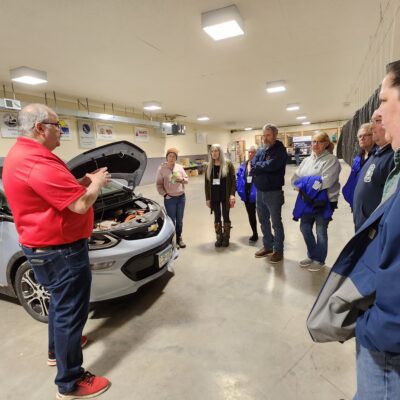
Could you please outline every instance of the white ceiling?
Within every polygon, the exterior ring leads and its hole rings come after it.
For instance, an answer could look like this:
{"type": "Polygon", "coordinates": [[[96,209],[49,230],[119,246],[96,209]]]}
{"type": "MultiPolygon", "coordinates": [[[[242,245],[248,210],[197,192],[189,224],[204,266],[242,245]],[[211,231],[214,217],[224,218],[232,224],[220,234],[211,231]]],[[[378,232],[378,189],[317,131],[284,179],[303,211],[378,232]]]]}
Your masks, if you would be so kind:
{"type": "MultiPolygon", "coordinates": [[[[162,102],[164,113],[186,115],[185,121],[195,121],[198,114],[210,116],[210,124],[236,129],[272,122],[282,126],[296,124],[295,113],[284,110],[287,103],[299,102],[301,106],[299,113],[305,113],[313,123],[345,119],[354,113],[354,106],[344,106],[351,87],[357,76],[379,22],[379,0],[239,0],[235,2],[244,20],[246,35],[214,43],[201,29],[201,13],[232,4],[229,0],[34,0],[0,0],[0,81],[10,87],[9,69],[20,66],[26,66],[47,71],[49,82],[33,89],[39,93],[55,91],[59,96],[63,95],[141,109],[143,101],[156,100],[162,102]],[[281,79],[287,82],[288,92],[271,95],[265,91],[265,82],[281,79]]],[[[26,91],[26,85],[14,84],[16,92],[26,91]]]]}

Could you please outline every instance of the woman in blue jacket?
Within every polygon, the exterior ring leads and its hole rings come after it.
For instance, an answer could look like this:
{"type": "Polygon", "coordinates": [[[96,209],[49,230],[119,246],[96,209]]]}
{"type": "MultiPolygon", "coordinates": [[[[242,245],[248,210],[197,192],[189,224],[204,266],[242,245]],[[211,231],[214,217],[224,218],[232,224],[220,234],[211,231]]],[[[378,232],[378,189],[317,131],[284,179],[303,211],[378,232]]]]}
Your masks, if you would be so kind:
{"type": "Polygon", "coordinates": [[[248,153],[248,160],[241,165],[237,173],[236,188],[239,195],[242,201],[244,202],[248,216],[249,222],[253,233],[249,240],[251,242],[256,242],[258,239],[257,225],[256,212],[256,189],[254,184],[252,180],[254,178],[250,175],[251,167],[251,162],[255,155],[257,150],[255,146],[250,146],[248,153]]]}

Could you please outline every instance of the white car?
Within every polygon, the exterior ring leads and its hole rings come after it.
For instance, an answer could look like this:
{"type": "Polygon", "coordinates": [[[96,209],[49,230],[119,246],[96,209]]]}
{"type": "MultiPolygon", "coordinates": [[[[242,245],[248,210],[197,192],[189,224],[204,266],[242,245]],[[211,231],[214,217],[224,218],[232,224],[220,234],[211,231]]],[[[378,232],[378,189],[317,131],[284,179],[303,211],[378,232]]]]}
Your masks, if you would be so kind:
{"type": "MultiPolygon", "coordinates": [[[[81,154],[73,159],[67,164],[73,174],[78,178],[99,168],[106,166],[114,179],[110,185],[104,189],[94,205],[95,217],[95,225],[89,243],[89,252],[92,274],[91,303],[120,297],[136,292],[141,286],[160,277],[170,268],[173,261],[178,255],[175,245],[174,235],[175,231],[173,223],[159,204],[147,198],[135,195],[134,190],[142,178],[147,162],[147,157],[143,150],[125,140],[96,148],[81,154]]],[[[31,316],[39,321],[47,322],[50,295],[36,282],[33,272],[19,247],[18,238],[11,212],[5,196],[1,179],[0,181],[0,293],[16,297],[31,316]]],[[[0,178],[3,163],[0,159],[0,178]]]]}

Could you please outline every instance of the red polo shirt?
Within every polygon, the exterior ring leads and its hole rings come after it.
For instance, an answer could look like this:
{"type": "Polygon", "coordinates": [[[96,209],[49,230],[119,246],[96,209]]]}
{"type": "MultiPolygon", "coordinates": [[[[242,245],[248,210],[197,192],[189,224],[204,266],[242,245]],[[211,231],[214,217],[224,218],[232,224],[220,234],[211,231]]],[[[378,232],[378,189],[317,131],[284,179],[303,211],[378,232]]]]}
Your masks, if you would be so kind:
{"type": "Polygon", "coordinates": [[[63,161],[40,143],[26,137],[18,137],[16,143],[11,149],[5,159],[2,178],[6,196],[11,208],[19,237],[20,243],[28,247],[43,247],[70,243],[83,238],[87,238],[91,235],[93,228],[93,211],[91,207],[85,215],[75,213],[68,209],[68,206],[84,194],[85,190],[71,173],[63,161]]]}

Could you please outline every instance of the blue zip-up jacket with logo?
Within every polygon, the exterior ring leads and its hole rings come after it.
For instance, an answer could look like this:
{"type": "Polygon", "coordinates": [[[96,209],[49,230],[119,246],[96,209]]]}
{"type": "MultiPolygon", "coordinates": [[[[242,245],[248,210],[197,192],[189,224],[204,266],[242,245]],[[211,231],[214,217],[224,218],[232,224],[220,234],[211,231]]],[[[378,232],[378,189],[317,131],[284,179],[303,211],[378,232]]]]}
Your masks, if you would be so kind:
{"type": "Polygon", "coordinates": [[[323,218],[329,220],[331,219],[333,212],[332,208],[331,208],[326,189],[319,190],[322,185],[322,176],[305,176],[299,178],[293,185],[299,189],[299,193],[296,200],[293,212],[293,219],[296,221],[306,214],[311,215],[322,214],[323,218]]]}
{"type": "MultiPolygon", "coordinates": [[[[316,302],[323,296],[326,287],[329,292],[329,283],[340,278],[342,287],[346,287],[346,292],[352,294],[351,298],[359,298],[370,299],[367,308],[360,299],[354,304],[351,314],[356,318],[355,333],[357,339],[361,345],[369,350],[400,355],[400,292],[398,283],[400,279],[400,253],[399,249],[400,235],[400,184],[395,193],[376,209],[357,231],[353,237],[344,248],[332,268],[323,286],[316,302]]],[[[343,299],[335,311],[340,318],[341,309],[346,309],[346,305],[343,299]]],[[[343,323],[346,327],[351,321],[344,320],[343,323]]]]}
{"type": "Polygon", "coordinates": [[[244,162],[246,163],[241,164],[239,168],[237,173],[236,186],[237,193],[238,193],[242,201],[246,202],[247,200],[251,203],[255,203],[256,201],[256,188],[253,182],[251,184],[250,194],[249,198],[246,197],[248,197],[246,192],[247,174],[247,166],[249,162],[249,161],[244,162]]]}
{"type": "Polygon", "coordinates": [[[353,216],[355,227],[356,231],[372,213],[379,204],[382,198],[383,190],[386,179],[390,172],[394,167],[393,151],[390,144],[388,144],[382,148],[377,148],[375,152],[369,157],[362,168],[354,191],[353,206],[353,216]]]}
{"type": "Polygon", "coordinates": [[[285,147],[281,141],[277,140],[274,144],[267,149],[263,148],[258,150],[252,161],[252,167],[251,174],[254,178],[254,183],[257,190],[264,191],[282,190],[284,183],[284,178],[287,160],[288,156],[285,147]]]}

